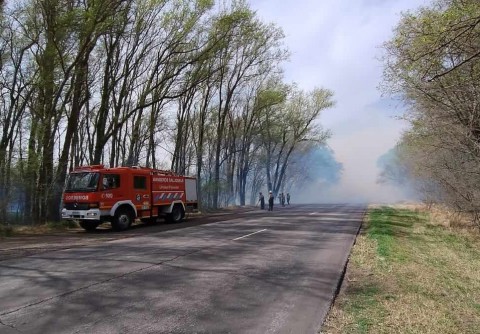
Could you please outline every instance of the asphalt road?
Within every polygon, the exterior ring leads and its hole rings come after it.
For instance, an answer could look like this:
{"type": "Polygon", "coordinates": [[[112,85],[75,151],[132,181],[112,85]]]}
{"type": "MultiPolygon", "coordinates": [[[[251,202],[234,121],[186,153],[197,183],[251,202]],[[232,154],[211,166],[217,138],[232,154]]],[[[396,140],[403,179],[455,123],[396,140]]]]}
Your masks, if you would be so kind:
{"type": "Polygon", "coordinates": [[[0,264],[0,333],[317,333],[327,312],[364,214],[365,206],[339,205],[293,205],[285,208],[277,208],[273,213],[258,210],[228,217],[212,223],[162,231],[147,228],[128,237],[3,260],[0,264]]]}

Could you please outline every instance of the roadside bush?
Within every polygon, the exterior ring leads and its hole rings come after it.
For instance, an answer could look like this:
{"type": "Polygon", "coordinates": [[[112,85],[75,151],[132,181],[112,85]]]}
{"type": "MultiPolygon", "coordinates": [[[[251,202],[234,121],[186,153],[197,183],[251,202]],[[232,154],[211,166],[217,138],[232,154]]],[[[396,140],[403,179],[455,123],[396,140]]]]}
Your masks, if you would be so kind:
{"type": "Polygon", "coordinates": [[[80,226],[74,221],[69,221],[71,220],[67,221],[51,222],[49,222],[46,224],[48,228],[53,229],[64,230],[62,229],[76,228],[80,226]]]}
{"type": "Polygon", "coordinates": [[[13,228],[11,226],[7,225],[0,225],[0,237],[9,237],[13,235],[13,228]]]}

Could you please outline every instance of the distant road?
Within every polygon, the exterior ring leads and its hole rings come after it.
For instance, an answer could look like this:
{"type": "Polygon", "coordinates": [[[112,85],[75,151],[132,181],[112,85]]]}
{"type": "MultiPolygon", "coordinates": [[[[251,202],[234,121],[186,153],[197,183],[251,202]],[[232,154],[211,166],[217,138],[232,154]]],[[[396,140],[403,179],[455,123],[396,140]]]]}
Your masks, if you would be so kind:
{"type": "MultiPolygon", "coordinates": [[[[320,328],[328,309],[364,214],[365,207],[356,205],[294,205],[284,208],[276,206],[273,213],[261,210],[219,217],[217,223],[176,225],[176,229],[163,230],[156,226],[149,226],[121,237],[102,240],[92,244],[41,252],[31,255],[5,259],[0,262],[0,333],[316,333],[320,328]]],[[[82,234],[95,240],[99,234],[82,234]]]]}

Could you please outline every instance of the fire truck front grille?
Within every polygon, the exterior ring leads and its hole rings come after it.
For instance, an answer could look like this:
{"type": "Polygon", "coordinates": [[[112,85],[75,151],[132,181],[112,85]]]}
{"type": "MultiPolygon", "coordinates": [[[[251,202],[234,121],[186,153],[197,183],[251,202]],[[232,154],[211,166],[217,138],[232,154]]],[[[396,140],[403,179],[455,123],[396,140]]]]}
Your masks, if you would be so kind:
{"type": "Polygon", "coordinates": [[[68,210],[88,210],[89,208],[89,207],[88,203],[65,203],[64,207],[68,210]]]}

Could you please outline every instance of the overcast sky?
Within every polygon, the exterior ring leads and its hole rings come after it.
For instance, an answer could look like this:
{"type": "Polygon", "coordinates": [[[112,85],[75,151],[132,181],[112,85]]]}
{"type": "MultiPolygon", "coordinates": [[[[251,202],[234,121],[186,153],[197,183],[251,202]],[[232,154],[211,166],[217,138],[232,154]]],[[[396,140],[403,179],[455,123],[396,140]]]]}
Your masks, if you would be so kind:
{"type": "Polygon", "coordinates": [[[401,12],[415,9],[429,2],[416,0],[249,0],[251,6],[264,21],[274,23],[282,28],[286,36],[285,43],[291,53],[290,61],[285,65],[285,75],[287,81],[296,83],[306,91],[316,87],[323,87],[333,90],[335,94],[336,106],[324,112],[321,119],[322,124],[334,133],[328,144],[335,152],[335,158],[345,166],[340,185],[321,197],[334,201],[353,201],[388,202],[405,198],[403,192],[392,187],[377,184],[378,170],[376,164],[378,157],[385,153],[395,145],[406,125],[393,117],[401,114],[404,107],[400,104],[382,96],[377,88],[381,80],[382,72],[382,65],[378,59],[382,52],[380,46],[392,36],[394,28],[399,20],[401,12]]]}

